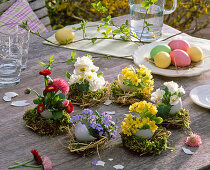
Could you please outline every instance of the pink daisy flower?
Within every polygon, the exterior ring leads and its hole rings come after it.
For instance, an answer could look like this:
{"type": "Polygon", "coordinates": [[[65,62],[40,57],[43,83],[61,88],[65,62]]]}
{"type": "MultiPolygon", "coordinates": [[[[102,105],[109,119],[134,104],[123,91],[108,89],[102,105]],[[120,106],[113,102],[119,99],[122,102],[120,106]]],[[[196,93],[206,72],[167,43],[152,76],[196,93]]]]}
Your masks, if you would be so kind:
{"type": "Polygon", "coordinates": [[[62,102],[62,106],[65,107],[67,107],[69,104],[69,100],[66,100],[62,102]]]}
{"type": "Polygon", "coordinates": [[[194,147],[200,146],[200,145],[202,142],[200,136],[194,133],[191,133],[190,136],[188,136],[185,142],[187,145],[194,147]]]}
{"type": "Polygon", "coordinates": [[[49,157],[45,156],[43,160],[43,164],[44,170],[51,170],[52,168],[52,162],[49,157]]]}
{"type": "Polygon", "coordinates": [[[56,85],[63,94],[68,94],[69,90],[69,86],[67,82],[63,79],[59,78],[57,78],[53,80],[53,84],[56,85]]]}

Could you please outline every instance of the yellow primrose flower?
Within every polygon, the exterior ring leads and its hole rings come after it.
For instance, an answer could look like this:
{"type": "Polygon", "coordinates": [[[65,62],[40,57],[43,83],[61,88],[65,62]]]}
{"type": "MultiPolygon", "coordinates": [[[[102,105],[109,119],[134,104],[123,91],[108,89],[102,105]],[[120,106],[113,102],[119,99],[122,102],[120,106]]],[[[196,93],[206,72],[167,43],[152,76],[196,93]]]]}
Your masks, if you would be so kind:
{"type": "Polygon", "coordinates": [[[155,123],[155,121],[150,121],[149,124],[151,131],[154,132],[156,131],[158,127],[155,123]]]}
{"type": "Polygon", "coordinates": [[[158,111],[156,106],[153,105],[153,106],[148,109],[149,111],[152,115],[156,115],[158,111]]]}
{"type": "Polygon", "coordinates": [[[144,125],[143,124],[140,120],[139,118],[136,118],[135,122],[134,120],[135,127],[139,129],[140,128],[144,125]]]}
{"type": "Polygon", "coordinates": [[[143,125],[150,122],[150,120],[147,116],[147,118],[142,118],[142,121],[143,125]]]}

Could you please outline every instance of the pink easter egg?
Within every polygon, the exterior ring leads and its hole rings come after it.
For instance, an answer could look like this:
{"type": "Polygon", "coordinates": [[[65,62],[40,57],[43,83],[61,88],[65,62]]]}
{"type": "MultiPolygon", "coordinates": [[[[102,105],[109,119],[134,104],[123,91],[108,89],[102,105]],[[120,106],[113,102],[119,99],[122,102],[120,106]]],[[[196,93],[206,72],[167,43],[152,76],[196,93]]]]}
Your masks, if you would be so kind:
{"type": "Polygon", "coordinates": [[[185,51],[179,49],[175,49],[177,50],[174,50],[170,53],[172,64],[178,67],[185,67],[190,65],[191,64],[191,60],[189,56],[185,51]]]}
{"type": "Polygon", "coordinates": [[[167,45],[170,47],[172,51],[178,49],[186,51],[188,50],[190,46],[188,42],[184,40],[173,40],[167,45]]]}

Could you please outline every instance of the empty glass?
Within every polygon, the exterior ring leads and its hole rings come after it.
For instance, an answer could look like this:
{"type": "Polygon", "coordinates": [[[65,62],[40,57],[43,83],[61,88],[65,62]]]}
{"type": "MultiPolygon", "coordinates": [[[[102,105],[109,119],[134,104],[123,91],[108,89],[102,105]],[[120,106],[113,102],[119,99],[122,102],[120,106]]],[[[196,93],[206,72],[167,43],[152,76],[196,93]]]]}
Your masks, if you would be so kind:
{"type": "Polygon", "coordinates": [[[18,26],[18,24],[7,24],[9,25],[4,25],[0,26],[0,86],[16,84],[20,82],[20,77],[22,62],[23,49],[24,41],[24,37],[27,31],[26,31],[18,26]]]}
{"type": "Polygon", "coordinates": [[[150,42],[160,38],[163,25],[163,18],[164,14],[168,14],[173,13],[177,6],[177,0],[173,0],[173,5],[172,9],[168,10],[164,10],[165,0],[156,0],[158,1],[154,3],[156,4],[151,5],[148,10],[144,7],[141,6],[144,0],[129,0],[130,16],[130,22],[131,28],[130,26],[131,33],[135,33],[138,37],[139,40],[146,42],[150,42]],[[147,27],[149,28],[146,27],[146,23],[151,24],[153,24],[147,27]]]}

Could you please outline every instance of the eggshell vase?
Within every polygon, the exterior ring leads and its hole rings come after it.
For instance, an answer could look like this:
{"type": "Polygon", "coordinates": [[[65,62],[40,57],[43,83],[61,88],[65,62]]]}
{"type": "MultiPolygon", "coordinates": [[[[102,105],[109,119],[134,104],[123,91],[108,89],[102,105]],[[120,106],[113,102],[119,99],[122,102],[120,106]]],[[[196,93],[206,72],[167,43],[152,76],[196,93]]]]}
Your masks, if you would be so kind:
{"type": "Polygon", "coordinates": [[[140,129],[142,130],[138,130],[134,135],[138,137],[146,139],[150,139],[154,134],[154,132],[153,132],[149,129],[140,129]]]}
{"type": "Polygon", "coordinates": [[[125,92],[133,92],[137,90],[137,87],[133,87],[129,86],[123,84],[123,75],[120,75],[119,73],[118,78],[118,83],[121,89],[125,92]]]}
{"type": "Polygon", "coordinates": [[[87,125],[85,125],[80,122],[78,122],[75,128],[75,135],[76,139],[80,142],[90,142],[95,140],[96,138],[89,134],[89,132],[86,126],[87,125]]]}
{"type": "Polygon", "coordinates": [[[41,114],[42,117],[46,119],[52,119],[53,117],[52,112],[48,111],[49,110],[44,110],[41,114]]]}
{"type": "Polygon", "coordinates": [[[170,111],[169,114],[174,115],[179,111],[181,110],[182,106],[182,101],[180,98],[179,101],[177,105],[172,106],[170,111]]]}

